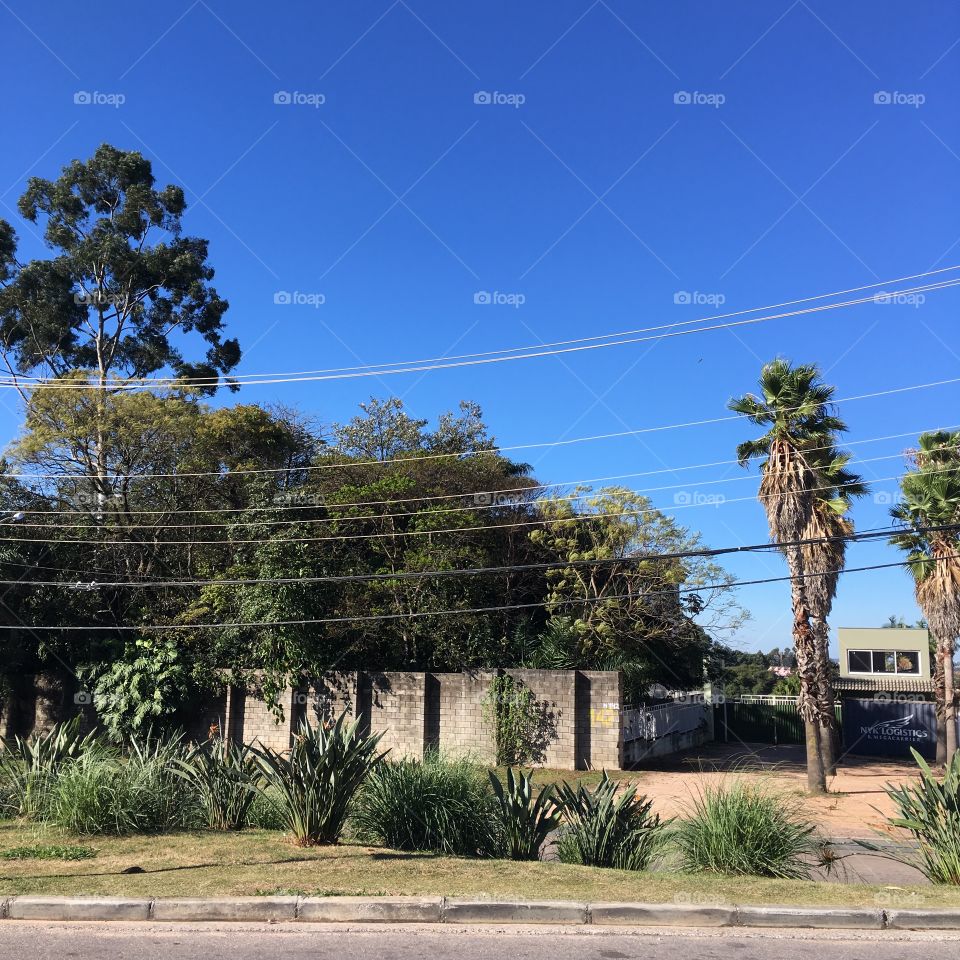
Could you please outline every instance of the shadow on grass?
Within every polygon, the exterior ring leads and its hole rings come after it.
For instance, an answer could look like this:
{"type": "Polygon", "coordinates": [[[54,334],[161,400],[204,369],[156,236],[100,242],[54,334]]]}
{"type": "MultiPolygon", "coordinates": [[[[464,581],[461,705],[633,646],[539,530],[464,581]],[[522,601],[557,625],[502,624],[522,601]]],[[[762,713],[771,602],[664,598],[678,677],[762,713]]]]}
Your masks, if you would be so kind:
{"type": "Polygon", "coordinates": [[[333,860],[352,859],[353,855],[344,856],[303,857],[291,857],[262,861],[239,861],[227,863],[223,861],[138,869],[132,872],[130,866],[113,870],[94,872],[79,872],[55,874],[49,873],[35,875],[26,873],[10,876],[0,875],[0,882],[7,881],[58,879],[106,877],[129,875],[149,875],[215,868],[234,867],[271,866],[304,863],[326,863],[333,860]]]}

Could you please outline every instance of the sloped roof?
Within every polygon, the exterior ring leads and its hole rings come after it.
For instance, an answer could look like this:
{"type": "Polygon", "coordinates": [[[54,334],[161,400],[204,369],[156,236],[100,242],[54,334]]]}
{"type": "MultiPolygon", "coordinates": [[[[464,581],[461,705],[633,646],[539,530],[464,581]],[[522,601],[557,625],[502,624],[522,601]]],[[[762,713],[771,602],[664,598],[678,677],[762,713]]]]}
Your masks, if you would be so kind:
{"type": "Polygon", "coordinates": [[[934,693],[934,688],[932,679],[910,677],[890,677],[862,678],[855,679],[841,678],[834,680],[833,685],[835,691],[861,692],[926,693],[934,693]]]}

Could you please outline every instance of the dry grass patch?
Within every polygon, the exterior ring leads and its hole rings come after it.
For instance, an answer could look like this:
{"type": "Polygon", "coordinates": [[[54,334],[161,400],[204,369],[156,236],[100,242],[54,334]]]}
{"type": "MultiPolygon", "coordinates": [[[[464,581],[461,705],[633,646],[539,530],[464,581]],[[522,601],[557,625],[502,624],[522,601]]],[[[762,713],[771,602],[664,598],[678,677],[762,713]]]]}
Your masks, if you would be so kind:
{"type": "MultiPolygon", "coordinates": [[[[165,835],[100,838],[90,842],[96,858],[82,861],[0,861],[0,894],[114,895],[138,897],[248,895],[280,892],[319,895],[442,895],[485,898],[560,899],[663,902],[828,904],[873,906],[901,901],[919,907],[960,906],[960,889],[931,887],[888,887],[750,878],[730,878],[662,872],[647,873],[559,864],[463,859],[418,853],[406,853],[357,845],[299,848],[275,831],[248,830],[237,832],[194,832],[165,835]]],[[[19,823],[0,824],[0,850],[39,843],[67,843],[71,837],[19,823]]]]}

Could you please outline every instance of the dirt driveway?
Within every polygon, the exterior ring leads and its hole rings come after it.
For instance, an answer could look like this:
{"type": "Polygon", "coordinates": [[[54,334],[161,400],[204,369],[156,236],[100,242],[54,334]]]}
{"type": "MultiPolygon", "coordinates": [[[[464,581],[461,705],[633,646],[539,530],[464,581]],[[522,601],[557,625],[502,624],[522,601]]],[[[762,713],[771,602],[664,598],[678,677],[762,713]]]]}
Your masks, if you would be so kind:
{"type": "Polygon", "coordinates": [[[885,784],[917,779],[917,768],[912,764],[851,757],[844,758],[836,776],[828,781],[830,794],[822,798],[806,797],[806,773],[803,746],[790,746],[708,744],[692,752],[643,767],[639,790],[654,799],[654,808],[666,815],[680,813],[701,786],[737,776],[760,780],[786,792],[803,797],[804,808],[826,836],[833,837],[878,839],[874,828],[882,826],[886,814],[893,814],[893,807],[884,790],[885,784]]]}

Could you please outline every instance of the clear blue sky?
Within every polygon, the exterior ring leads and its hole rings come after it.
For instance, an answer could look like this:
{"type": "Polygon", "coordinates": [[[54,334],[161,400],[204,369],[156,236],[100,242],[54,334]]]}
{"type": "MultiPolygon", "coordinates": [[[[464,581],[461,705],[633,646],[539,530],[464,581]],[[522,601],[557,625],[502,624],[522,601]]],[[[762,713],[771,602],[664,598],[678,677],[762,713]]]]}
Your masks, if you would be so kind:
{"type": "MultiPolygon", "coordinates": [[[[224,2],[74,3],[0,0],[0,63],[6,92],[4,149],[0,152],[0,215],[15,222],[25,257],[42,252],[37,237],[14,211],[28,174],[50,176],[103,141],[145,153],[159,181],[181,183],[190,202],[185,228],[209,240],[217,288],[231,303],[229,326],[246,348],[242,372],[308,369],[494,349],[688,319],[719,311],[710,305],[674,303],[681,290],[724,298],[722,313],[845,288],[959,263],[960,11],[951,3],[753,0],[731,4],[566,0],[456,4],[427,0],[358,0],[342,4],[224,2]],[[522,306],[473,303],[478,290],[522,295],[522,306]],[[323,305],[273,303],[278,290],[323,296],[323,305]],[[480,92],[499,93],[501,102],[474,103],[480,92]]],[[[244,399],[297,403],[324,421],[346,419],[369,394],[399,393],[414,413],[431,417],[467,398],[479,401],[497,438],[508,445],[724,416],[726,400],[753,387],[761,362],[779,354],[820,363],[842,397],[959,376],[956,291],[944,291],[921,305],[875,305],[591,353],[395,378],[249,388],[244,399]]],[[[739,422],[526,453],[542,481],[557,482],[729,459],[750,428],[739,422]]],[[[650,494],[657,504],[674,511],[676,492],[726,495],[729,502],[675,510],[715,546],[767,538],[755,482],[733,466],[641,477],[635,487],[682,485],[650,494]],[[698,488],[691,482],[737,478],[698,488]]],[[[960,423],[960,385],[843,404],[853,441],[960,423]]],[[[890,613],[917,616],[907,576],[897,570],[844,577],[833,625],[879,625],[890,613]]],[[[788,590],[780,584],[742,590],[754,619],[739,639],[745,648],[789,643],[788,590]]],[[[856,446],[867,478],[897,475],[906,438],[856,446]]],[[[780,559],[739,557],[728,568],[745,579],[785,573],[780,559]]],[[[897,559],[885,545],[855,545],[848,552],[852,566],[897,559]]],[[[887,506],[870,500],[855,509],[860,528],[885,524],[887,506]]],[[[13,437],[21,417],[10,397],[0,398],[0,438],[13,437]]]]}

